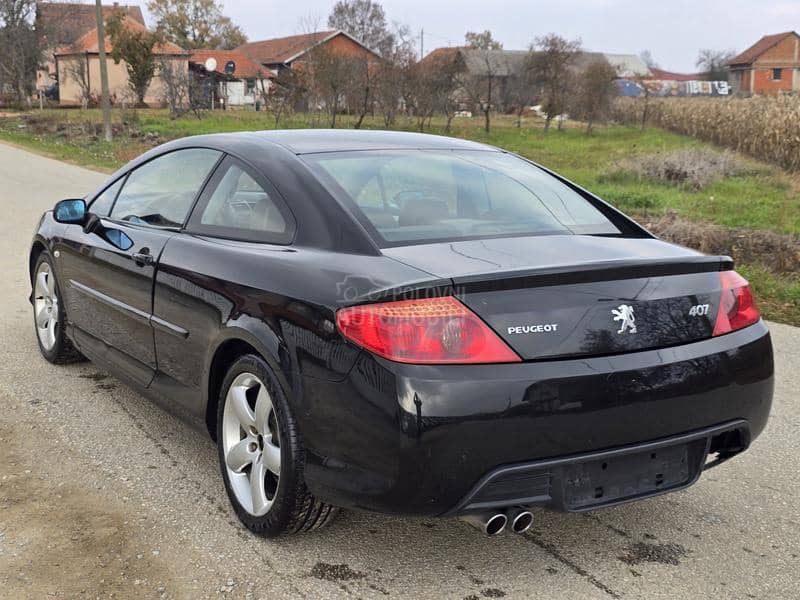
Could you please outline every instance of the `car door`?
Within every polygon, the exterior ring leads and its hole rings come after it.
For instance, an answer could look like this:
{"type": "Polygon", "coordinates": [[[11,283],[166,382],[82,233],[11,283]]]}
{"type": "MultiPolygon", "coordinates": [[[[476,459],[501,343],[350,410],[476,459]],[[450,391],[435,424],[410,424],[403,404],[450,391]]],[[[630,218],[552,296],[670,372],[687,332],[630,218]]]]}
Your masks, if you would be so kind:
{"type": "Polygon", "coordinates": [[[209,350],[223,329],[233,321],[245,321],[254,327],[264,326],[250,317],[253,313],[266,318],[275,309],[271,303],[279,305],[285,301],[274,295],[249,288],[245,283],[252,278],[253,255],[257,254],[267,270],[277,254],[284,254],[295,233],[296,223],[285,201],[267,179],[237,159],[228,155],[215,171],[194,208],[185,230],[170,239],[162,255],[154,287],[153,323],[158,357],[158,372],[154,388],[164,385],[172,399],[191,411],[197,410],[202,388],[203,368],[206,364],[209,350]]]}
{"type": "Polygon", "coordinates": [[[168,240],[182,227],[199,193],[221,156],[219,151],[191,147],[164,154],[140,166],[112,184],[90,204],[89,211],[99,218],[90,229],[73,224],[67,227],[58,246],[57,266],[67,313],[74,338],[80,349],[96,360],[110,362],[141,385],[149,385],[156,368],[156,357],[151,319],[153,283],[159,257],[168,240]]]}

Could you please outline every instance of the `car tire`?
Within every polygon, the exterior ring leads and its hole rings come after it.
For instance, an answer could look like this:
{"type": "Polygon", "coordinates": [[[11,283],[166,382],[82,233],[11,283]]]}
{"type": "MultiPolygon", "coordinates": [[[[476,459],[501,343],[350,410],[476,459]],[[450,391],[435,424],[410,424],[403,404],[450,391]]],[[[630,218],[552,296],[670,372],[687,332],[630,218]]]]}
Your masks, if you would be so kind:
{"type": "Polygon", "coordinates": [[[38,346],[43,357],[48,361],[54,364],[63,364],[85,360],[84,356],[77,350],[66,334],[66,316],[59,285],[53,267],[53,261],[49,251],[43,250],[37,259],[32,278],[33,320],[38,346]]]}
{"type": "Polygon", "coordinates": [[[220,467],[227,494],[239,519],[251,531],[266,538],[321,528],[332,520],[338,509],[315,498],[306,487],[303,472],[305,458],[303,444],[294,418],[285,394],[268,364],[259,356],[248,354],[237,359],[229,369],[222,384],[218,403],[217,424],[217,439],[220,467]]]}

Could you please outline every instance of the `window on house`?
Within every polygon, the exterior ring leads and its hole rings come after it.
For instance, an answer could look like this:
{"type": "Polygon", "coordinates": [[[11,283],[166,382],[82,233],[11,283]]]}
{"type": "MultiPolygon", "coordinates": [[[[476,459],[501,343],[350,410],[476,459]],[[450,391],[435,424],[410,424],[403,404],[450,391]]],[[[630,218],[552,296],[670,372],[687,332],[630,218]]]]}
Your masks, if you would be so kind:
{"type": "Polygon", "coordinates": [[[773,70],[772,68],[772,79],[775,81],[780,81],[782,78],[782,69],[778,68],[774,68],[773,70]]]}
{"type": "Polygon", "coordinates": [[[256,93],[256,80],[254,79],[247,79],[246,82],[246,95],[251,95],[255,93],[256,93]]]}

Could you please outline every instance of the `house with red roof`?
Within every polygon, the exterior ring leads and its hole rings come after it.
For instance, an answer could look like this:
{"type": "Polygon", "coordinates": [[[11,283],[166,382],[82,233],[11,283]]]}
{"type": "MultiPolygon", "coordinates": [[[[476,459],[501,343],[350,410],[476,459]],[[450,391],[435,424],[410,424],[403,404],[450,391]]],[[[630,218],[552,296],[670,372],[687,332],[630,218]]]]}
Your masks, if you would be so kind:
{"type": "MultiPolygon", "coordinates": [[[[81,4],[73,2],[36,2],[35,29],[42,33],[44,45],[43,60],[37,72],[37,89],[48,88],[57,78],[55,55],[56,50],[73,44],[82,36],[96,27],[96,4],[81,4]]],[[[144,26],[145,21],[140,7],[135,5],[114,4],[102,5],[103,14],[106,19],[121,13],[144,26]]]]}
{"type": "Polygon", "coordinates": [[[381,59],[378,54],[365,46],[354,37],[341,30],[330,30],[250,42],[240,45],[236,50],[277,75],[281,69],[290,69],[308,60],[313,50],[320,49],[356,58],[365,57],[372,62],[376,62],[381,59]]]}
{"type": "Polygon", "coordinates": [[[729,61],[730,81],[734,93],[755,94],[775,94],[783,92],[800,92],[800,36],[795,30],[782,33],[765,36],[746,50],[729,61]]]}
{"type": "Polygon", "coordinates": [[[195,77],[202,82],[207,82],[207,87],[213,87],[215,91],[215,103],[224,102],[225,106],[253,106],[259,98],[269,91],[274,76],[271,71],[251,59],[243,53],[237,50],[198,49],[191,52],[189,60],[189,67],[195,77]]]}
{"type": "MultiPolygon", "coordinates": [[[[98,32],[96,26],[87,31],[72,43],[57,49],[54,53],[59,89],[59,103],[63,106],[85,105],[96,102],[101,95],[99,41],[98,32]]],[[[188,83],[188,53],[173,43],[163,42],[155,45],[153,52],[157,59],[158,67],[143,100],[149,106],[157,106],[166,104],[166,85],[162,74],[166,71],[188,83]]],[[[127,66],[124,60],[117,64],[109,58],[107,62],[109,89],[112,102],[133,105],[136,99],[129,85],[127,66]]],[[[137,19],[125,14],[122,21],[123,26],[133,31],[146,32],[146,27],[137,19]]],[[[105,53],[110,54],[113,49],[109,35],[105,35],[105,53]]]]}

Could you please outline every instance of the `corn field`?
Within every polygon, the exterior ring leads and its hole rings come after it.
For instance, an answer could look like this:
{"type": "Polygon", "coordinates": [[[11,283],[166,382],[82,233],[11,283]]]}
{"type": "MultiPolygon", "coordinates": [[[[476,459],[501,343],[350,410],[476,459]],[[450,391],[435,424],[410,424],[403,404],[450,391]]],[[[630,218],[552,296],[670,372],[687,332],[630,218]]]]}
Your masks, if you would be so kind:
{"type": "Polygon", "coordinates": [[[749,98],[644,98],[617,98],[614,107],[614,119],[619,122],[632,125],[641,125],[644,111],[647,106],[647,124],[656,126],[700,139],[747,154],[757,159],[775,164],[794,171],[800,171],[800,97],[783,95],[775,97],[758,96],[749,98]]]}

